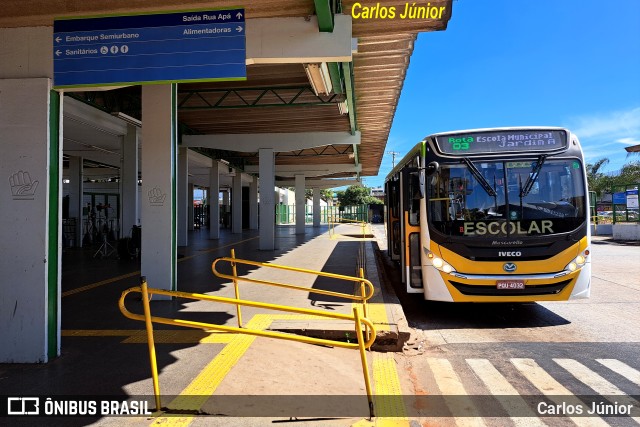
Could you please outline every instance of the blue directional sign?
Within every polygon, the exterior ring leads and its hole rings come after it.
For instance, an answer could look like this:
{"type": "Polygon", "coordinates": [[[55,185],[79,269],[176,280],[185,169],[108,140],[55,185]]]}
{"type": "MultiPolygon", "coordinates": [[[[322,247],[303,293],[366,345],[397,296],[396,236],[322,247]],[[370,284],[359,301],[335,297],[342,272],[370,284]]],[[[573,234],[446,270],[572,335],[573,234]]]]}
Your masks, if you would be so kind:
{"type": "Polygon", "coordinates": [[[614,204],[626,204],[626,196],[625,192],[616,192],[618,193],[613,193],[612,202],[614,204]]]}
{"type": "Polygon", "coordinates": [[[191,11],[156,14],[60,19],[54,20],[54,88],[72,87],[162,83],[185,81],[203,81],[246,80],[246,46],[244,9],[229,9],[225,10],[191,11]]]}

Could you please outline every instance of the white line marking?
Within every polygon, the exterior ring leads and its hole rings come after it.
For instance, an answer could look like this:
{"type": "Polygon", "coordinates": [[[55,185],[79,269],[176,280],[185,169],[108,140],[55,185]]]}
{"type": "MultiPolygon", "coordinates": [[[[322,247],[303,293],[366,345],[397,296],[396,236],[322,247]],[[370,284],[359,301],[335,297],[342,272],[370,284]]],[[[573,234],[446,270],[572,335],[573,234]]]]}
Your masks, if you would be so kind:
{"type": "MultiPolygon", "coordinates": [[[[532,359],[511,359],[511,363],[540,391],[545,395],[550,397],[550,399],[559,405],[565,404],[586,407],[586,405],[552,377],[532,359]],[[560,396],[568,396],[563,399],[558,398],[560,396]]],[[[589,418],[585,417],[569,417],[576,425],[589,427],[594,426],[609,426],[606,422],[600,418],[596,417],[589,418]]]]}
{"type": "Polygon", "coordinates": [[[611,370],[626,378],[628,380],[639,386],[640,386],[640,371],[639,371],[616,359],[595,359],[597,361],[611,370]]]}
{"type": "MultiPolygon", "coordinates": [[[[446,396],[461,396],[468,395],[460,379],[447,359],[435,358],[426,358],[435,378],[438,387],[447,402],[446,396]]],[[[446,404],[455,418],[456,424],[463,427],[468,426],[475,426],[480,427],[486,425],[480,416],[478,418],[478,410],[470,399],[462,404],[460,398],[455,398],[457,399],[446,404]],[[454,416],[459,413],[461,416],[454,416]]]]}
{"type": "MultiPolygon", "coordinates": [[[[630,397],[624,392],[601,376],[584,365],[572,359],[552,359],[559,365],[565,369],[577,379],[591,388],[597,393],[603,396],[617,396],[614,403],[621,405],[630,405],[634,407],[639,403],[630,397]]],[[[608,406],[612,403],[603,399],[602,403],[608,406]]],[[[631,417],[637,422],[640,424],[640,417],[631,417]]]]}
{"type": "Polygon", "coordinates": [[[486,359],[467,359],[467,363],[494,396],[517,396],[518,398],[509,399],[508,401],[502,401],[498,398],[501,404],[508,414],[521,414],[521,416],[510,418],[516,426],[547,426],[530,408],[525,400],[521,398],[518,392],[508,381],[494,366],[491,362],[486,359]]]}

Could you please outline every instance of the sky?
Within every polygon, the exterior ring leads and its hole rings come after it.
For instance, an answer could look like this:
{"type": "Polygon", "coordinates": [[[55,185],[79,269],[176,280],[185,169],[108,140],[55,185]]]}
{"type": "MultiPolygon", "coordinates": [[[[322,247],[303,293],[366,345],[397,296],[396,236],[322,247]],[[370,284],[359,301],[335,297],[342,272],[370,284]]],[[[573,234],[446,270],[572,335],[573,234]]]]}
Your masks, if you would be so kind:
{"type": "MultiPolygon", "coordinates": [[[[509,126],[563,126],[574,132],[581,141],[587,162],[594,162],[605,156],[611,161],[603,168],[603,172],[619,170],[627,161],[640,160],[640,156],[627,157],[624,146],[640,144],[640,0],[595,1],[589,0],[454,0],[451,19],[445,31],[420,34],[415,46],[385,151],[399,152],[396,162],[427,135],[438,132],[475,128],[509,126]]],[[[365,177],[365,186],[380,187],[393,166],[391,156],[385,153],[377,177],[365,177]]]]}

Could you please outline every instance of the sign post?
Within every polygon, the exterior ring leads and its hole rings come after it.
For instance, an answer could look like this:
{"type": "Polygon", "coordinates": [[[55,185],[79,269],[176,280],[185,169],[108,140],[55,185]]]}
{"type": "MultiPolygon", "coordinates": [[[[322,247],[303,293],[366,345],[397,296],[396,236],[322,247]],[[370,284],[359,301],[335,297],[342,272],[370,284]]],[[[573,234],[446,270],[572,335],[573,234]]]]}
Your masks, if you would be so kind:
{"type": "Polygon", "coordinates": [[[212,11],[191,11],[154,14],[81,18],[62,18],[54,21],[54,85],[56,89],[97,86],[118,86],[136,84],[156,84],[176,82],[246,80],[246,45],[244,8],[212,11]]]}

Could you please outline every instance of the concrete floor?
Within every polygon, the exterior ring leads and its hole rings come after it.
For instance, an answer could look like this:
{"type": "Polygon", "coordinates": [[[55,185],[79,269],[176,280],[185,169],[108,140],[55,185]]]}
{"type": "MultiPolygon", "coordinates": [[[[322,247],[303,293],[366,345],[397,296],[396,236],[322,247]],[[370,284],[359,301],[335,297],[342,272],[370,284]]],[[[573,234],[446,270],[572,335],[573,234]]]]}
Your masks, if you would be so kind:
{"type": "MultiPolygon", "coordinates": [[[[262,425],[266,422],[288,422],[293,415],[300,418],[294,425],[305,425],[304,418],[312,425],[349,425],[368,416],[366,392],[359,351],[236,334],[214,333],[159,324],[154,324],[162,406],[172,409],[165,418],[92,416],[71,418],[11,417],[10,425],[107,425],[169,423],[204,425],[262,425]],[[202,416],[191,417],[196,412],[202,416]]],[[[63,255],[62,355],[46,365],[0,365],[0,388],[5,396],[65,396],[69,399],[146,400],[151,410],[155,409],[144,323],[125,318],[117,307],[121,291],[139,284],[139,261],[94,257],[95,249],[66,249],[63,255]]],[[[295,227],[277,227],[276,251],[259,251],[257,233],[252,231],[234,235],[223,230],[220,240],[208,240],[207,229],[190,232],[190,246],[178,249],[178,290],[233,298],[235,289],[230,281],[217,278],[211,273],[211,262],[218,257],[229,256],[231,247],[235,249],[235,257],[353,276],[363,249],[368,255],[367,276],[378,285],[372,243],[351,237],[353,226],[341,225],[330,238],[327,227],[307,227],[305,235],[295,235],[295,227]]],[[[335,297],[247,283],[240,283],[240,298],[351,315],[353,303],[335,297]]],[[[237,326],[236,306],[175,299],[170,301],[151,300],[151,311],[154,316],[177,318],[230,326],[237,326]]],[[[242,313],[244,325],[258,329],[286,329],[287,321],[296,324],[291,329],[333,330],[333,337],[341,336],[341,341],[355,342],[355,334],[344,327],[295,316],[246,307],[242,313]]],[[[348,293],[354,290],[353,284],[262,268],[238,267],[238,275],[348,293]]],[[[393,313],[387,313],[379,286],[375,299],[384,318],[380,323],[381,330],[396,322],[393,313]]],[[[126,308],[135,313],[143,313],[140,298],[134,295],[126,299],[126,308]]],[[[369,352],[369,367],[373,358],[369,352]]]]}

